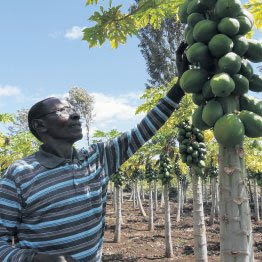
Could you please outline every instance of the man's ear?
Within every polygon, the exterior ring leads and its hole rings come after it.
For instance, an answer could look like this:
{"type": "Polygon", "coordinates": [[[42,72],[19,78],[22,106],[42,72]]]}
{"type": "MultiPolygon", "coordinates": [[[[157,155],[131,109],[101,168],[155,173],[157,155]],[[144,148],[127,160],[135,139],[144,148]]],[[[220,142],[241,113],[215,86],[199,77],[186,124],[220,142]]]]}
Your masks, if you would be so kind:
{"type": "Polygon", "coordinates": [[[45,125],[43,120],[41,119],[33,119],[32,122],[33,129],[38,133],[44,133],[48,130],[47,129],[45,125]]]}

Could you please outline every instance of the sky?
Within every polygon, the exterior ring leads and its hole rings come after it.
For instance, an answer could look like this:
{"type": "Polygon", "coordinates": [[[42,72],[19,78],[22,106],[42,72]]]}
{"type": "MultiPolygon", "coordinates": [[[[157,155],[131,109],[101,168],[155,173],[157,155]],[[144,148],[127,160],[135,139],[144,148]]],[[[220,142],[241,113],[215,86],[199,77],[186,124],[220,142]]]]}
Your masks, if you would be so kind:
{"type": "MultiPolygon", "coordinates": [[[[135,116],[135,109],[143,101],[139,99],[145,88],[145,84],[149,77],[146,71],[146,64],[138,47],[138,40],[134,37],[128,39],[127,43],[114,50],[110,47],[108,43],[98,48],[89,48],[87,42],[81,40],[83,28],[91,25],[87,18],[93,13],[94,7],[85,7],[85,0],[47,0],[43,1],[29,0],[25,1],[17,0],[1,1],[0,7],[0,32],[1,36],[0,67],[0,113],[14,113],[21,108],[29,108],[36,102],[49,96],[55,96],[64,97],[72,87],[78,87],[85,88],[95,98],[95,117],[91,128],[91,132],[97,129],[107,131],[115,128],[122,132],[128,130],[138,123],[142,115],[135,116]]],[[[262,35],[257,33],[255,38],[262,38],[262,35]]],[[[116,4],[126,1],[114,0],[116,4]]]]}
{"type": "Polygon", "coordinates": [[[141,102],[139,98],[144,90],[148,76],[146,70],[145,62],[139,51],[137,38],[129,38],[127,44],[113,50],[108,43],[101,47],[90,49],[86,41],[82,41],[82,29],[91,23],[87,20],[95,8],[85,7],[85,0],[52,0],[40,1],[30,0],[24,1],[15,0],[11,1],[1,1],[0,28],[1,39],[0,74],[0,113],[13,113],[22,108],[29,108],[36,102],[48,96],[63,96],[67,94],[70,88],[75,87],[85,88],[95,99],[95,117],[92,130],[98,129],[106,131],[116,128],[120,131],[125,131],[134,126],[142,116],[135,116],[135,109],[141,102]]]}

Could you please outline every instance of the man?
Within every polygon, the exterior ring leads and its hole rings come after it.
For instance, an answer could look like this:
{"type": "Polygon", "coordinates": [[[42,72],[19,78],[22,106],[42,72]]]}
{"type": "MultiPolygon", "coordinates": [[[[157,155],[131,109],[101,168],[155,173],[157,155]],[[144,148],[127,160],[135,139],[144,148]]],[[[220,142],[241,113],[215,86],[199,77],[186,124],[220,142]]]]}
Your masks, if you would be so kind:
{"type": "MultiPolygon", "coordinates": [[[[111,175],[132,155],[147,141],[151,138],[170,116],[177,107],[184,93],[177,82],[168,93],[131,132],[127,132],[107,143],[101,143],[93,144],[81,153],[73,148],[73,144],[82,138],[82,132],[79,114],[74,109],[68,102],[52,97],[36,103],[30,110],[28,116],[29,129],[43,143],[38,152],[12,164],[0,181],[0,261],[29,262],[101,261],[105,218],[107,184],[111,175]],[[15,240],[15,245],[11,246],[13,236],[15,240]]],[[[183,54],[186,45],[182,44],[177,51],[177,63],[179,76],[189,67],[183,54]]]]}

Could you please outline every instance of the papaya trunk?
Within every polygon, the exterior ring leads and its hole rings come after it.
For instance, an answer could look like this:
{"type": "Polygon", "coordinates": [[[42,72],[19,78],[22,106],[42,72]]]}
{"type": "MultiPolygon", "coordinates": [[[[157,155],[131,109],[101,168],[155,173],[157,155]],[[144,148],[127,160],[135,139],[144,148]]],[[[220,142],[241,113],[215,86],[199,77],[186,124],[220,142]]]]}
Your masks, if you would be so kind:
{"type": "Polygon", "coordinates": [[[121,213],[121,208],[122,204],[121,197],[121,189],[120,187],[116,187],[116,219],[116,223],[114,237],[114,243],[119,243],[121,240],[121,222],[122,218],[121,213]]]}
{"type": "Polygon", "coordinates": [[[201,185],[199,176],[197,176],[194,167],[192,167],[191,170],[192,174],[193,192],[193,217],[194,223],[193,221],[194,237],[194,244],[195,248],[194,251],[195,257],[195,261],[200,262],[204,262],[208,261],[207,256],[207,249],[206,230],[204,216],[202,193],[201,185]]]}
{"type": "Polygon", "coordinates": [[[152,188],[152,183],[150,180],[149,185],[149,220],[148,229],[149,231],[153,231],[154,229],[154,220],[153,211],[154,213],[153,208],[153,203],[152,188]]]}
{"type": "Polygon", "coordinates": [[[164,186],[162,186],[161,198],[160,205],[161,209],[164,205],[164,186]]]}
{"type": "Polygon", "coordinates": [[[177,182],[178,187],[177,198],[177,208],[176,221],[179,222],[180,220],[181,204],[181,193],[182,189],[181,187],[181,183],[178,178],[178,184],[177,182]]]}
{"type": "Polygon", "coordinates": [[[183,210],[185,197],[184,194],[183,183],[181,183],[181,190],[180,205],[180,211],[183,215],[183,210]]]}
{"type": "Polygon", "coordinates": [[[163,186],[164,194],[165,213],[165,242],[166,246],[165,255],[167,258],[171,258],[174,256],[173,251],[172,239],[171,234],[171,224],[170,213],[169,194],[169,188],[168,184],[166,184],[163,186]]]}
{"type": "Polygon", "coordinates": [[[247,180],[244,159],[244,153],[242,148],[238,146],[234,148],[226,148],[219,144],[219,179],[220,213],[220,261],[225,262],[249,262],[254,261],[252,232],[249,201],[248,199],[247,180]]]}
{"type": "Polygon", "coordinates": [[[214,176],[211,180],[211,184],[212,192],[211,191],[212,197],[212,203],[210,215],[209,220],[209,225],[213,225],[214,223],[215,212],[216,204],[216,179],[214,176]]]}
{"type": "Polygon", "coordinates": [[[256,221],[260,221],[259,208],[258,198],[257,185],[257,181],[255,178],[253,183],[254,185],[254,199],[255,215],[255,219],[256,221]]]}
{"type": "Polygon", "coordinates": [[[113,206],[115,212],[116,210],[116,200],[117,202],[116,197],[116,188],[114,185],[113,196],[113,206]]]}
{"type": "Polygon", "coordinates": [[[216,217],[219,217],[219,193],[218,186],[217,177],[216,179],[216,184],[215,182],[216,187],[215,185],[216,194],[216,198],[215,209],[215,213],[216,217]]]}
{"type": "Polygon", "coordinates": [[[145,212],[141,201],[140,196],[138,189],[138,181],[136,180],[135,188],[136,192],[136,196],[138,204],[140,210],[142,215],[144,216],[142,217],[146,217],[146,213],[145,212]]]}
{"type": "Polygon", "coordinates": [[[157,180],[155,180],[154,183],[154,196],[155,202],[154,200],[155,204],[155,211],[159,210],[158,209],[158,195],[157,184],[157,180]]]}
{"type": "Polygon", "coordinates": [[[262,216],[262,186],[260,186],[260,204],[261,218],[262,216]]]}
{"type": "Polygon", "coordinates": [[[144,191],[143,184],[143,180],[141,180],[140,183],[140,196],[142,201],[146,200],[145,199],[144,191]]]}

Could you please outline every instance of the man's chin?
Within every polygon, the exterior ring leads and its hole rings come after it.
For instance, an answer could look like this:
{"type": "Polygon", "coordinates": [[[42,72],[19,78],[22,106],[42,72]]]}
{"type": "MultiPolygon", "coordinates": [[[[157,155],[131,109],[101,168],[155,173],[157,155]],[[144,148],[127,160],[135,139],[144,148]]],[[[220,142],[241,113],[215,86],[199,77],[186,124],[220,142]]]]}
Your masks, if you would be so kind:
{"type": "Polygon", "coordinates": [[[82,139],[83,138],[83,134],[82,133],[74,137],[74,143],[82,139]]]}

